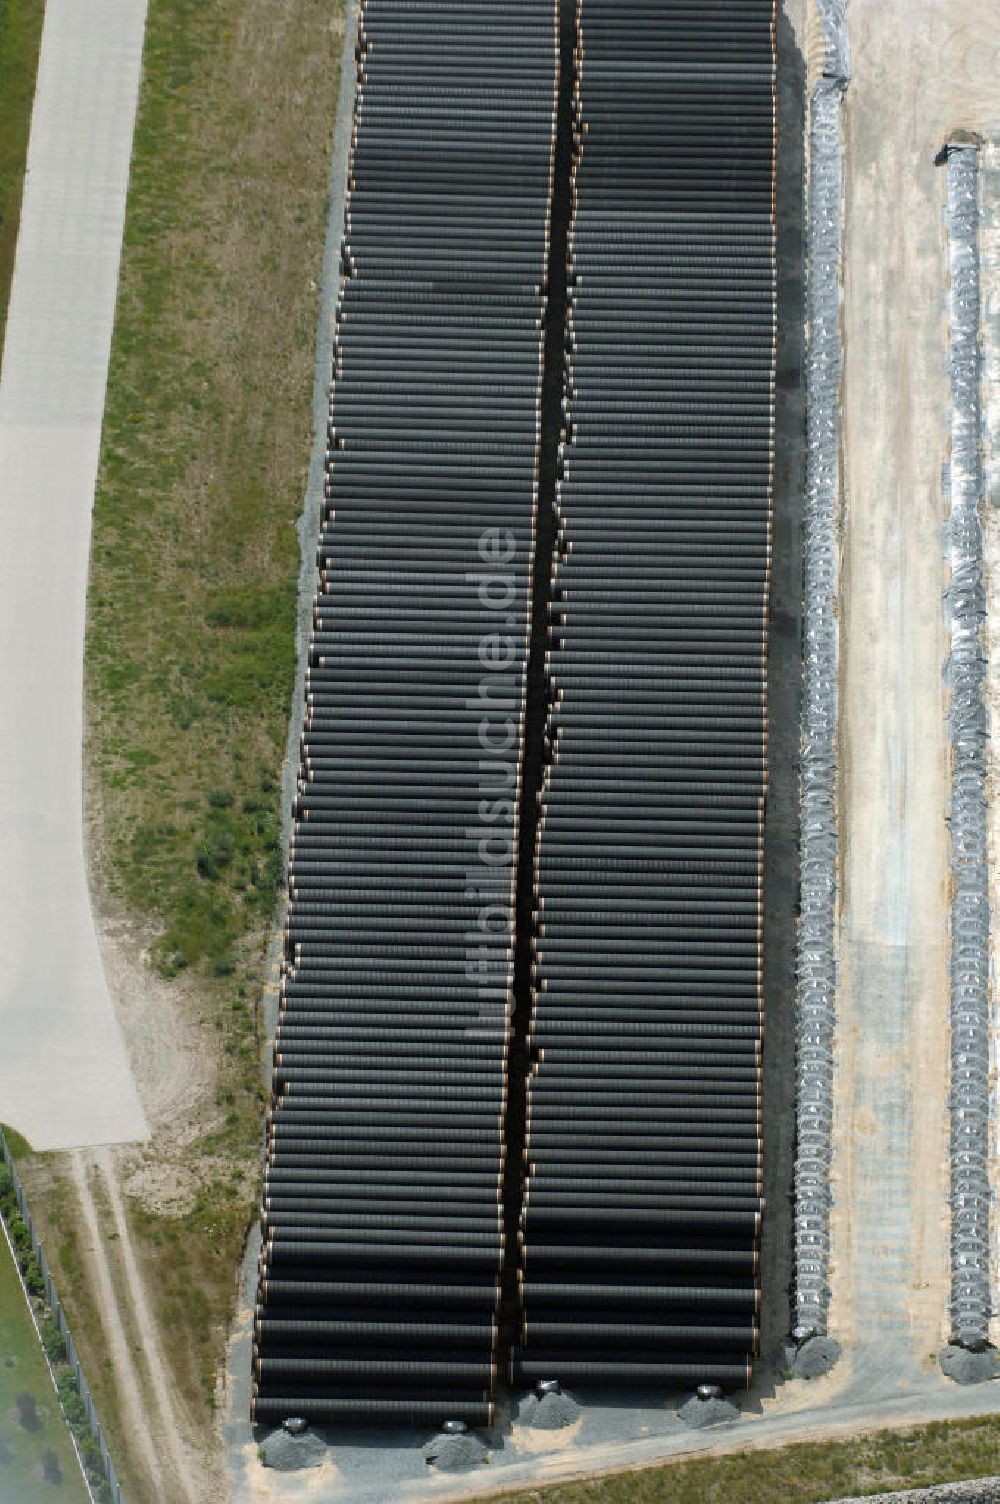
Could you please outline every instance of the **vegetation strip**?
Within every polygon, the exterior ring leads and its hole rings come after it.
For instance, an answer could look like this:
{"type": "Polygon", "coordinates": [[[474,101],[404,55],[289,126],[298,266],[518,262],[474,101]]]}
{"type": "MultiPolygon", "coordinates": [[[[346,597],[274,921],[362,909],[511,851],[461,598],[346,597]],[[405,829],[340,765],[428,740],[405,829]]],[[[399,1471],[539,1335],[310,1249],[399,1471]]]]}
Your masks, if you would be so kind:
{"type": "Polygon", "coordinates": [[[0,0],[0,353],[2,349],[9,292],[14,266],[21,200],[44,11],[44,0],[0,0]]]}
{"type": "Polygon", "coordinates": [[[893,1490],[982,1477],[994,1471],[1000,1438],[1000,1416],[955,1422],[939,1422],[902,1431],[882,1430],[857,1439],[805,1443],[779,1449],[744,1450],[722,1457],[681,1462],[493,1497],[511,1504],[774,1504],[815,1504],[848,1494],[875,1496],[893,1490]]]}

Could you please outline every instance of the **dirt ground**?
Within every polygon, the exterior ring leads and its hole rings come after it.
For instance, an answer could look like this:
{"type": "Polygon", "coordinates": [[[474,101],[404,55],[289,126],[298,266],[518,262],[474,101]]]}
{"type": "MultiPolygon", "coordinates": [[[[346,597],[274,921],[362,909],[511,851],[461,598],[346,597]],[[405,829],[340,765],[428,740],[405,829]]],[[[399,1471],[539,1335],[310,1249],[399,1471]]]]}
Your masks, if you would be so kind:
{"type": "Polygon", "coordinates": [[[848,7],[854,73],[846,103],[846,205],[844,291],[843,518],[841,763],[841,894],[835,1131],[832,1332],[847,1345],[850,1368],[878,1388],[931,1365],[948,1331],[948,871],[946,714],[942,467],[949,455],[944,178],[933,157],[952,130],[962,127],[987,132],[1000,129],[1000,43],[992,0],[852,0],[848,7]]]}

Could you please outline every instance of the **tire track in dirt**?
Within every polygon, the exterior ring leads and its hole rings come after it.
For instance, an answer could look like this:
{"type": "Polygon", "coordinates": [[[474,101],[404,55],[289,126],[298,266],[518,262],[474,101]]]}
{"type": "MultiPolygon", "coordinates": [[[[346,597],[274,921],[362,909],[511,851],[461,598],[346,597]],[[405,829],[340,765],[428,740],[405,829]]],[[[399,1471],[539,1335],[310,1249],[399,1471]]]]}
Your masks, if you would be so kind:
{"type": "Polygon", "coordinates": [[[84,1151],[68,1155],[68,1163],[76,1195],[80,1205],[89,1255],[88,1274],[92,1275],[99,1300],[102,1325],[121,1403],[123,1420],[129,1425],[154,1489],[154,1497],[158,1502],[165,1499],[161,1465],[152,1442],[142,1402],[142,1388],[122,1319],[101,1232],[100,1219],[88,1180],[88,1156],[84,1151]]]}
{"type": "Polygon", "coordinates": [[[107,1192],[115,1225],[129,1299],[137,1328],[142,1337],[144,1357],[159,1418],[161,1434],[165,1437],[175,1467],[174,1480],[190,1504],[197,1504],[203,1496],[200,1469],[196,1468],[184,1438],[178,1401],[160,1353],[157,1328],[128,1227],[115,1165],[111,1151],[105,1148],[93,1152],[92,1160],[107,1192]]]}

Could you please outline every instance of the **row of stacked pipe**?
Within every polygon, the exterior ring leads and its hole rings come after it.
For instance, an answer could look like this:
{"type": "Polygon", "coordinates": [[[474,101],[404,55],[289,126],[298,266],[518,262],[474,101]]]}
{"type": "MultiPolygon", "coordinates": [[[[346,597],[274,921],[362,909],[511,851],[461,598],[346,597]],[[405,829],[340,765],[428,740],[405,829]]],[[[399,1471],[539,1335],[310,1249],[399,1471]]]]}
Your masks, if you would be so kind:
{"type": "Polygon", "coordinates": [[[550,709],[537,847],[524,1194],[518,1247],[504,1249],[502,1197],[521,1186],[520,1164],[505,1164],[506,1091],[525,1088],[510,1068],[518,820],[538,491],[545,280],[555,155],[560,0],[362,0],[358,80],[331,407],[328,477],[289,877],[290,899],[268,1138],[254,1360],[254,1417],[488,1422],[500,1383],[746,1385],[757,1340],[761,1198],[762,849],[766,762],[766,666],[775,357],[773,0],[571,0],[577,39],[564,421],[546,674],[550,709]],[[501,1275],[516,1260],[520,1294],[510,1372],[498,1372],[501,1275]],[[495,864],[479,847],[499,774],[512,796],[490,833],[506,838],[508,859],[495,864]],[[510,638],[512,701],[505,709],[483,643],[510,638]],[[484,905],[494,917],[487,979],[477,969],[484,905]],[[510,718],[511,740],[499,762],[487,739],[510,718]],[[497,569],[512,582],[509,601],[482,584],[497,569]]]}
{"type": "Polygon", "coordinates": [[[568,370],[549,651],[551,761],[545,772],[536,864],[537,923],[522,1278],[523,1340],[515,1363],[520,1378],[672,1386],[704,1382],[745,1386],[756,1344],[761,1203],[762,849],[766,769],[766,674],[775,371],[774,64],[772,0],[579,0],[568,370]]]}
{"type": "Polygon", "coordinates": [[[289,872],[290,895],[263,1198],[263,1240],[255,1331],[253,1408],[256,1419],[490,1420],[495,1395],[497,1310],[503,1246],[501,1191],[511,975],[514,851],[537,490],[544,278],[547,264],[557,58],[556,0],[363,0],[329,433],[328,472],[289,872]],[[484,824],[479,801],[504,796],[508,807],[484,824]]]}

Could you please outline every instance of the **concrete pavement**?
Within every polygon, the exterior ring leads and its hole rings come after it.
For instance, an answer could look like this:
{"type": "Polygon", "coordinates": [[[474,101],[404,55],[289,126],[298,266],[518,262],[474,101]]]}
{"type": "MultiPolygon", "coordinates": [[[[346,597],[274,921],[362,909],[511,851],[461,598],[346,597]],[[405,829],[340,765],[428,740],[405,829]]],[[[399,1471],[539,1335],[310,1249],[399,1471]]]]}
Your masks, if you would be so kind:
{"type": "Polygon", "coordinates": [[[145,1137],[145,1120],[102,968],[88,892],[82,825],[83,646],[91,522],[146,12],[146,0],[47,0],[0,386],[0,1011],[0,1116],[44,1150],[145,1137]]]}

